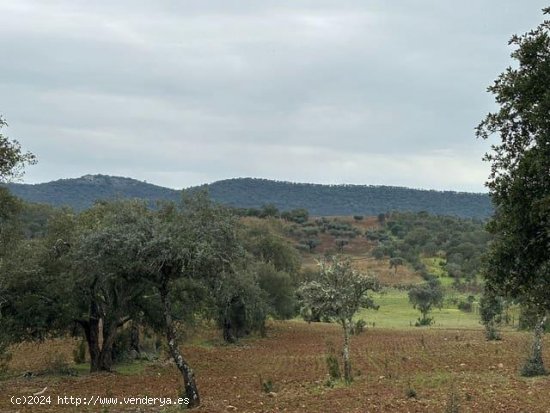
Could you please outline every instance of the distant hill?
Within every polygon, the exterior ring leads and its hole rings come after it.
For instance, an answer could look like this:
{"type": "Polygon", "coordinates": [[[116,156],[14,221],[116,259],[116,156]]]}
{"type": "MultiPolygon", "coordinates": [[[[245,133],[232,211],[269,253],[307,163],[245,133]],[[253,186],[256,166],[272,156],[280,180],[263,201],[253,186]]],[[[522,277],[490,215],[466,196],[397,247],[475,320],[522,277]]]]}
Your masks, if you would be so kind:
{"type": "MultiPolygon", "coordinates": [[[[305,208],[313,215],[374,215],[389,211],[427,211],[434,214],[474,218],[487,218],[492,212],[492,205],[487,194],[412,189],[402,187],[351,185],[329,185],[294,183],[248,178],[239,178],[220,181],[188,189],[193,190],[207,188],[212,199],[218,202],[239,208],[257,208],[267,204],[272,204],[283,210],[305,208]]],[[[179,200],[180,191],[150,184],[129,178],[100,175],[87,175],[77,179],[65,179],[39,184],[8,184],[9,189],[16,195],[27,201],[58,206],[66,205],[78,210],[86,209],[99,199],[128,198],[138,198],[153,202],[159,200],[179,200]]]]}

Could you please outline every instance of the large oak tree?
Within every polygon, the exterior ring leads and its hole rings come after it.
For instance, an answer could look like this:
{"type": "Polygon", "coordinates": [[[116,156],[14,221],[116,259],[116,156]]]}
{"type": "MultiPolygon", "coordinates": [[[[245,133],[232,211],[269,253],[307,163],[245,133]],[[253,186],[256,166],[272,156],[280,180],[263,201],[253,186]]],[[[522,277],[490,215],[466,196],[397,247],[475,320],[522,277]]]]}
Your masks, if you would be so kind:
{"type": "MultiPolygon", "coordinates": [[[[491,163],[491,173],[487,183],[495,208],[495,213],[489,225],[489,230],[495,237],[488,256],[485,277],[491,288],[524,304],[537,309],[538,317],[532,354],[526,366],[525,374],[533,375],[545,372],[542,360],[542,335],[547,313],[550,308],[550,197],[550,22],[546,20],[535,29],[521,36],[513,36],[509,43],[515,48],[511,56],[515,61],[514,66],[507,68],[488,89],[495,97],[499,110],[487,115],[477,128],[477,136],[486,139],[495,134],[500,140],[484,158],[491,163]]],[[[549,7],[543,13],[550,13],[549,7]]]]}

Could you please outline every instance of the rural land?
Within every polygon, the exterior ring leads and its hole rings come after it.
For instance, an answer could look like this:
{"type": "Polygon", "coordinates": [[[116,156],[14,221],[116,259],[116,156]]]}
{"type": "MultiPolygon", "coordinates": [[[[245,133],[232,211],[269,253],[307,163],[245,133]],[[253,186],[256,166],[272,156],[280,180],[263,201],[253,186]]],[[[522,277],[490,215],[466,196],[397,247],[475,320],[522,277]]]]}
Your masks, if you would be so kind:
{"type": "Polygon", "coordinates": [[[389,2],[270,2],[84,2],[0,1],[0,42],[5,50],[0,80],[0,413],[48,412],[361,413],[550,413],[550,128],[550,19],[550,6],[538,11],[536,24],[501,43],[503,32],[533,24],[534,14],[517,2],[389,2]],[[476,92],[493,71],[489,105],[476,92]],[[418,188],[469,188],[459,191],[418,188]]]}

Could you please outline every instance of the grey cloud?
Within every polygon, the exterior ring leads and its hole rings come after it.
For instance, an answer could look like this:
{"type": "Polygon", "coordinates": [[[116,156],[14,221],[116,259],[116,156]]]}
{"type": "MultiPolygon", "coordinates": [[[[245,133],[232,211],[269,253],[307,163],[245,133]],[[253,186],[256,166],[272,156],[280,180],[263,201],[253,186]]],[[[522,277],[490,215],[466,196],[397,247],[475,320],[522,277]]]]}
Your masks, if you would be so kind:
{"type": "Polygon", "coordinates": [[[544,1],[533,1],[527,6],[511,0],[461,3],[431,0],[379,2],[350,1],[212,1],[190,2],[166,1],[19,1],[0,3],[0,47],[5,58],[0,68],[0,110],[13,126],[7,131],[39,155],[40,163],[28,171],[27,180],[33,182],[98,172],[127,175],[176,188],[234,176],[253,176],[300,181],[406,185],[415,187],[481,190],[489,169],[479,160],[489,145],[473,138],[473,128],[493,104],[485,89],[509,63],[507,41],[511,34],[527,30],[539,22],[544,1]]]}

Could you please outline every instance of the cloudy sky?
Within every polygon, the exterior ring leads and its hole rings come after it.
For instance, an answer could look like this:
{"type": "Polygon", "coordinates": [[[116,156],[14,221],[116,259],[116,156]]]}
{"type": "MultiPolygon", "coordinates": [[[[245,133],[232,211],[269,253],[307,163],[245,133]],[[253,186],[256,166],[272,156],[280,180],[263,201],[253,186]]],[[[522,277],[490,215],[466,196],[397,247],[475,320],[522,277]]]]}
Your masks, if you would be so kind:
{"type": "Polygon", "coordinates": [[[474,138],[473,128],[494,105],[486,88],[511,61],[507,42],[512,34],[525,32],[543,20],[541,11],[548,1],[486,0],[356,0],[202,0],[198,1],[166,0],[0,0],[0,111],[11,126],[3,131],[39,156],[39,164],[28,169],[24,182],[33,183],[97,173],[131,177],[176,189],[226,178],[251,176],[300,182],[398,185],[420,188],[483,191],[489,165],[480,160],[489,145],[474,138]]]}

